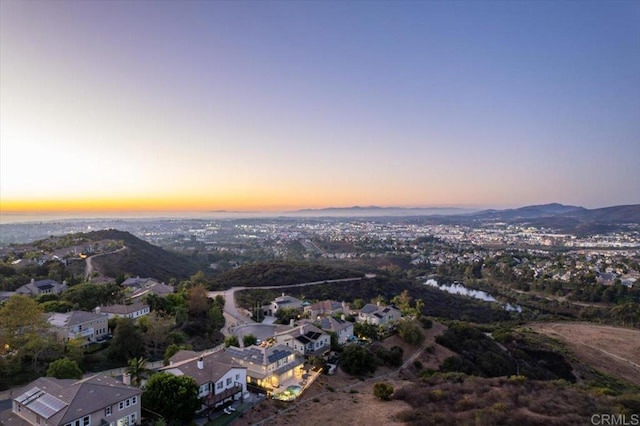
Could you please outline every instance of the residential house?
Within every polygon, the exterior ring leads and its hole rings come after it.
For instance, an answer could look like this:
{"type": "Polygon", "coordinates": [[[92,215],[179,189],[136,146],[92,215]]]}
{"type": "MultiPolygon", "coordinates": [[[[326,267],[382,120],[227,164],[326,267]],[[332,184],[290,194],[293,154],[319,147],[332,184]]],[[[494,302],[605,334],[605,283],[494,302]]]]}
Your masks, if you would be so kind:
{"type": "Polygon", "coordinates": [[[268,305],[263,306],[264,315],[273,316],[277,314],[278,310],[286,308],[292,308],[298,310],[302,312],[303,305],[302,301],[292,296],[288,296],[283,292],[281,296],[277,298],[268,305]]]}
{"type": "Polygon", "coordinates": [[[357,321],[377,325],[390,325],[401,318],[401,311],[393,305],[384,306],[371,304],[367,304],[358,311],[357,321]]]}
{"type": "Polygon", "coordinates": [[[330,335],[313,325],[305,321],[299,325],[294,327],[290,326],[284,326],[277,329],[273,336],[278,343],[292,348],[297,352],[305,357],[314,356],[323,356],[330,348],[330,335]]]}
{"type": "Polygon", "coordinates": [[[142,287],[136,288],[133,292],[129,297],[131,300],[140,299],[140,300],[145,296],[151,294],[156,295],[160,297],[165,297],[169,294],[174,293],[174,287],[163,283],[156,282],[153,280],[149,280],[144,283],[142,287]]]}
{"type": "Polygon", "coordinates": [[[241,400],[249,396],[247,389],[247,367],[241,366],[223,351],[200,355],[190,351],[180,351],[170,359],[170,365],[159,369],[177,376],[188,376],[194,378],[199,387],[198,398],[204,398],[206,407],[213,408],[222,405],[228,401],[241,400]]]}
{"type": "Polygon", "coordinates": [[[338,314],[348,313],[349,309],[345,302],[339,302],[331,300],[324,300],[304,307],[304,312],[309,318],[314,319],[319,317],[332,316],[338,314]]]}
{"type": "Polygon", "coordinates": [[[133,278],[128,278],[120,285],[126,288],[130,288],[133,290],[145,288],[146,286],[150,286],[154,284],[159,284],[160,282],[152,278],[144,278],[137,277],[133,278]]]}
{"type": "Polygon", "coordinates": [[[13,296],[17,294],[16,292],[12,291],[0,291],[0,304],[8,300],[13,296]]]}
{"type": "Polygon", "coordinates": [[[354,327],[352,322],[344,320],[344,316],[340,319],[332,317],[325,317],[315,322],[318,327],[326,332],[331,332],[336,333],[338,339],[338,343],[342,345],[353,339],[354,333],[354,327]]]}
{"type": "Polygon", "coordinates": [[[231,346],[225,350],[225,353],[231,357],[236,363],[247,368],[247,383],[271,391],[288,381],[296,381],[301,380],[304,373],[303,365],[304,363],[303,358],[290,347],[283,345],[276,344],[271,346],[252,346],[241,348],[231,346]]]}
{"type": "Polygon", "coordinates": [[[59,294],[63,292],[67,289],[67,285],[65,281],[61,284],[56,281],[51,279],[47,279],[36,281],[31,278],[31,282],[20,287],[16,291],[17,294],[21,294],[33,296],[37,296],[43,294],[59,294]]]}
{"type": "Polygon", "coordinates": [[[135,320],[150,313],[150,306],[141,302],[138,302],[130,304],[118,304],[95,308],[96,313],[102,313],[107,314],[108,318],[111,319],[117,317],[131,318],[135,320]]]}
{"type": "Polygon", "coordinates": [[[12,408],[0,413],[0,424],[7,426],[43,425],[50,426],[126,426],[140,424],[141,414],[141,390],[124,384],[106,375],[96,375],[82,380],[60,379],[49,377],[42,377],[19,390],[13,392],[12,408]]]}
{"type": "Polygon", "coordinates": [[[604,285],[613,285],[615,281],[616,277],[616,273],[610,273],[606,272],[604,273],[598,273],[597,277],[596,279],[597,283],[604,285]]]}
{"type": "Polygon", "coordinates": [[[71,339],[76,339],[80,338],[84,340],[84,344],[101,340],[109,333],[108,326],[108,316],[104,313],[97,313],[82,311],[72,311],[65,313],[50,313],[47,319],[59,340],[65,342],[71,339]]]}

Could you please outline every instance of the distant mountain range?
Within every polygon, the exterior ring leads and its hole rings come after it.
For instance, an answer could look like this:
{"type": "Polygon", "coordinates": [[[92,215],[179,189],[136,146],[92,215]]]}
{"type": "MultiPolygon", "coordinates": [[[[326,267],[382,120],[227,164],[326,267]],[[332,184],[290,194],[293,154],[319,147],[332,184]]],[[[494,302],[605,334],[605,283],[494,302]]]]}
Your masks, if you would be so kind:
{"type": "Polygon", "coordinates": [[[492,209],[486,210],[481,210],[466,208],[442,207],[416,208],[368,206],[334,207],[315,209],[301,209],[285,213],[295,215],[340,216],[437,216],[463,215],[480,219],[510,220],[519,219],[532,219],[548,217],[564,217],[582,221],[599,221],[621,223],[640,223],[640,205],[626,205],[592,209],[588,209],[579,206],[565,205],[557,203],[526,206],[520,208],[499,210],[492,209]]]}
{"type": "Polygon", "coordinates": [[[587,209],[583,207],[553,203],[551,204],[527,206],[515,209],[499,210],[486,210],[473,213],[472,217],[479,218],[501,220],[507,220],[552,218],[564,218],[576,220],[582,222],[628,223],[640,223],[640,205],[627,205],[593,209],[587,209]]]}
{"type": "Polygon", "coordinates": [[[448,207],[413,208],[397,207],[363,206],[353,206],[349,207],[334,207],[315,209],[303,209],[286,212],[287,215],[314,216],[358,217],[393,216],[426,216],[437,215],[442,216],[466,214],[476,212],[478,209],[471,209],[448,207]]]}
{"type": "Polygon", "coordinates": [[[475,226],[493,222],[500,222],[533,226],[553,229],[559,232],[576,234],[581,236],[633,230],[636,225],[640,224],[640,205],[626,205],[592,209],[576,206],[552,203],[550,204],[525,206],[520,208],[499,210],[478,210],[459,208],[411,208],[368,206],[364,207],[358,206],[339,208],[305,209],[287,213],[291,216],[353,217],[422,217],[435,223],[455,223],[475,226]]]}

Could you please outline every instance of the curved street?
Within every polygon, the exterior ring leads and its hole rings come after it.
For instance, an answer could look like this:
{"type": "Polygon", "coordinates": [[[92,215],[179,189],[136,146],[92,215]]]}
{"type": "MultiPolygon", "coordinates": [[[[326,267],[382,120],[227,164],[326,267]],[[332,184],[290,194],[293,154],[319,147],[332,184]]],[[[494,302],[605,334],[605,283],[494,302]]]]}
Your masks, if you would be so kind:
{"type": "Polygon", "coordinates": [[[235,287],[222,291],[214,291],[208,292],[208,297],[213,298],[221,294],[225,299],[225,305],[224,309],[225,325],[221,331],[226,336],[231,334],[230,329],[235,326],[256,323],[250,316],[248,312],[244,314],[238,310],[235,299],[235,292],[240,290],[253,289],[281,289],[295,287],[302,287],[316,285],[355,281],[359,281],[365,279],[365,277],[355,277],[349,278],[308,282],[282,286],[268,286],[246,287],[248,286],[235,287]]]}
{"type": "MultiPolygon", "coordinates": [[[[300,287],[325,284],[365,280],[367,277],[356,277],[350,278],[301,283],[297,284],[282,286],[235,287],[222,291],[214,291],[208,292],[208,297],[214,298],[218,295],[222,295],[225,299],[224,315],[225,319],[225,325],[221,331],[226,336],[231,335],[230,328],[238,325],[257,324],[250,316],[244,314],[238,310],[235,301],[235,292],[240,290],[251,289],[281,289],[293,287],[300,287]]],[[[11,389],[0,392],[0,410],[6,409],[11,407],[11,389]]],[[[92,264],[90,262],[91,257],[87,259],[87,269],[92,270],[88,267],[92,264]]],[[[122,247],[114,252],[126,249],[126,247],[122,247]]]]}

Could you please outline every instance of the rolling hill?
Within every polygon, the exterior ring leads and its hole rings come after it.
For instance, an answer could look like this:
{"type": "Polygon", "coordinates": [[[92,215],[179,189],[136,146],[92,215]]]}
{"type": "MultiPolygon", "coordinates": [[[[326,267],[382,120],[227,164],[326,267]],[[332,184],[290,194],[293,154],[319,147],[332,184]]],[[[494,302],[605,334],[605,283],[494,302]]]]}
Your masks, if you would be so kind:
{"type": "Polygon", "coordinates": [[[514,224],[521,224],[554,229],[561,232],[579,235],[589,235],[600,234],[617,231],[624,231],[640,224],[640,205],[627,205],[593,209],[588,209],[577,206],[571,206],[555,203],[543,205],[527,206],[518,209],[496,210],[486,210],[464,216],[466,220],[474,222],[502,222],[514,224]]]}
{"type": "Polygon", "coordinates": [[[198,270],[198,266],[188,258],[180,254],[168,251],[144,241],[127,232],[110,229],[81,234],[92,241],[109,240],[123,241],[127,249],[108,255],[95,257],[93,261],[94,269],[109,277],[115,277],[121,274],[128,274],[133,276],[150,277],[166,282],[173,278],[180,280],[187,279],[198,270]]]}
{"type": "Polygon", "coordinates": [[[510,221],[508,220],[551,218],[559,218],[570,219],[580,222],[623,223],[640,223],[640,205],[630,205],[616,206],[593,209],[587,209],[583,207],[551,203],[551,204],[527,206],[515,209],[497,210],[485,210],[468,215],[475,218],[481,218],[510,221]]]}

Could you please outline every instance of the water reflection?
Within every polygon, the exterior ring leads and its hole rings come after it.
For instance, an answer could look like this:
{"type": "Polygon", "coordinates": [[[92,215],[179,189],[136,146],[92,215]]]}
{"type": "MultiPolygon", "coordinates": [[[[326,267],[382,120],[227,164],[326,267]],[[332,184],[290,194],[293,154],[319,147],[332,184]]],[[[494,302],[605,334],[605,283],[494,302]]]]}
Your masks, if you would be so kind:
{"type": "MultiPolygon", "coordinates": [[[[459,283],[447,284],[439,285],[437,281],[433,279],[429,279],[423,284],[434,287],[450,293],[468,296],[485,301],[499,303],[492,295],[484,291],[465,288],[465,286],[459,283]]],[[[521,312],[522,311],[522,307],[518,305],[508,303],[504,305],[505,310],[521,312]]]]}

